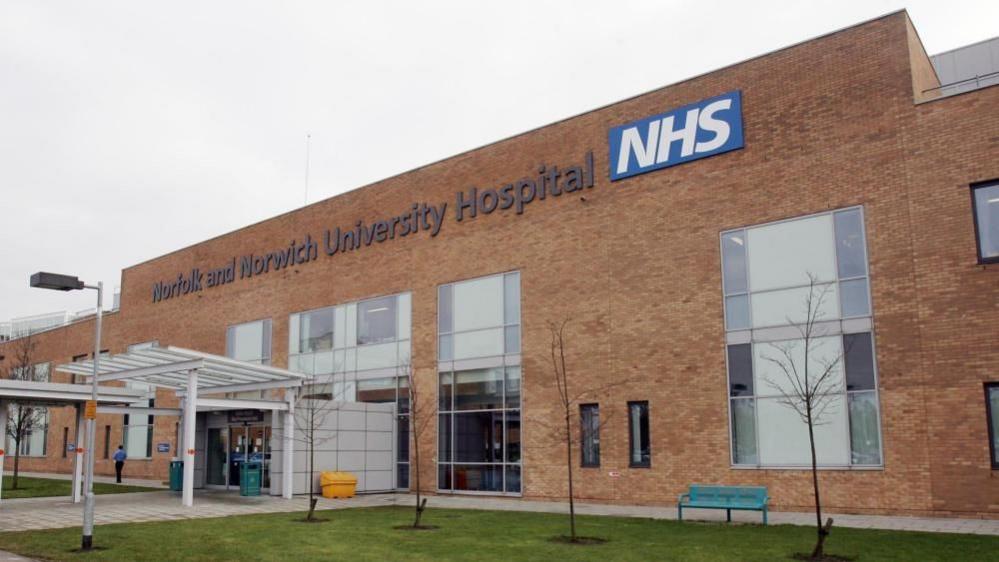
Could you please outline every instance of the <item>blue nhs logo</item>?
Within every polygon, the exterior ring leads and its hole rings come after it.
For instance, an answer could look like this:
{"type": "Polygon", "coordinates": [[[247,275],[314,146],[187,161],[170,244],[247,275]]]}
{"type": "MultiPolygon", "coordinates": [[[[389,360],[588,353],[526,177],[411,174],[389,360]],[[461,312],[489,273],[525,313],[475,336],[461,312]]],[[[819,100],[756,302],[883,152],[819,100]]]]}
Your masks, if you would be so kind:
{"type": "Polygon", "coordinates": [[[725,94],[610,129],[609,134],[610,180],[614,181],[647,172],[722,153],[743,147],[743,138],[740,91],[734,91],[725,94]]]}

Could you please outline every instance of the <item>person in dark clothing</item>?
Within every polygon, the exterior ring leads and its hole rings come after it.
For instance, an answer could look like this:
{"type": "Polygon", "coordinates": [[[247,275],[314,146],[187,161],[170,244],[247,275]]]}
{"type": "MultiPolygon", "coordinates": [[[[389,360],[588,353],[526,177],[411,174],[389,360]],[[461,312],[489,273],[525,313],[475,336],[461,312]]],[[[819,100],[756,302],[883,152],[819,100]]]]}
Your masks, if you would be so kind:
{"type": "Polygon", "coordinates": [[[117,450],[114,454],[113,458],[115,462],[116,482],[121,484],[122,480],[122,473],[124,465],[124,462],[128,456],[122,446],[120,444],[117,450]]]}

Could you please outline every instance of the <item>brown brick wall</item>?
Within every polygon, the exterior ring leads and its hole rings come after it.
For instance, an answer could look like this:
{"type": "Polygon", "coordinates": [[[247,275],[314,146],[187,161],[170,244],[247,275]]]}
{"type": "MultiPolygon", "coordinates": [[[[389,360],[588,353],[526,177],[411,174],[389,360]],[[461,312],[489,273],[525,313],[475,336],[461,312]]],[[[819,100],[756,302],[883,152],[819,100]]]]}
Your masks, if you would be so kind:
{"type": "MultiPolygon", "coordinates": [[[[265,317],[273,318],[273,364],[287,364],[288,314],[377,295],[413,291],[413,360],[424,395],[436,395],[436,287],[442,283],[516,269],[522,273],[524,496],[532,498],[565,497],[564,452],[542,429],[558,417],[548,358],[548,322],[571,317],[568,357],[572,386],[581,390],[623,380],[627,383],[594,396],[603,416],[601,468],[582,470],[577,493],[586,500],[640,504],[670,504],[692,481],[767,485],[778,509],[804,509],[812,502],[808,471],[731,469],[718,234],[723,230],[859,204],[865,207],[883,426],[884,470],[822,471],[826,505],[834,511],[999,516],[999,482],[989,467],[982,381],[999,379],[997,268],[976,266],[968,183],[999,176],[999,87],[915,105],[913,72],[925,73],[925,62],[913,55],[907,15],[898,13],[646,94],[403,174],[124,270],[121,311],[107,319],[107,340],[113,353],[145,340],[224,354],[225,326],[265,317]],[[607,128],[735,89],[743,90],[745,149],[612,183],[607,180],[607,128]],[[197,266],[205,270],[247,253],[277,250],[294,238],[400,214],[416,201],[449,205],[439,237],[420,234],[329,257],[295,267],[157,303],[151,302],[151,286],[197,266]],[[530,203],[522,216],[509,209],[458,223],[454,219],[455,192],[496,186],[533,174],[539,164],[578,164],[589,150],[596,157],[596,186],[584,192],[530,203]],[[628,469],[626,401],[649,400],[653,456],[651,469],[628,469]]],[[[61,362],[88,349],[93,325],[84,323],[42,335],[45,356],[61,362]]],[[[425,489],[434,490],[436,438],[432,428],[423,445],[425,489]]],[[[132,464],[136,473],[165,475],[166,454],[132,464]]],[[[65,470],[61,459],[26,462],[33,469],[65,470]]],[[[173,441],[173,420],[163,419],[155,440],[173,441]]],[[[157,403],[176,403],[163,391],[157,403]]]]}

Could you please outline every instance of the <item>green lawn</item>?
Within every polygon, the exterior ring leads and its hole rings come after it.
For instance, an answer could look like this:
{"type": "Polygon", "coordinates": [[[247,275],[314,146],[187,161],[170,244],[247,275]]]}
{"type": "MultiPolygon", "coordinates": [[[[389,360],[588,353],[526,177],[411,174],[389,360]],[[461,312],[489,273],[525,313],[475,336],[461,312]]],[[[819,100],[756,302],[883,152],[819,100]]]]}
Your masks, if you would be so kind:
{"type": "MultiPolygon", "coordinates": [[[[95,528],[95,544],[105,549],[83,555],[71,552],[79,544],[79,528],[0,534],[0,548],[28,556],[54,560],[259,561],[293,560],[418,561],[472,560],[477,561],[541,560],[546,562],[679,560],[686,561],[763,561],[786,560],[791,553],[809,550],[814,532],[809,528],[786,526],[733,525],[608,517],[579,517],[581,535],[603,537],[610,541],[594,547],[552,543],[550,537],[566,532],[566,517],[552,514],[428,509],[423,523],[440,527],[430,531],[405,531],[392,528],[411,521],[411,508],[383,507],[320,512],[329,522],[313,524],[299,522],[303,514],[273,514],[149,523],[105,525],[95,528]]],[[[853,557],[859,561],[930,561],[999,560],[999,537],[964,535],[834,529],[826,552],[853,557]]]]}
{"type": "MultiPolygon", "coordinates": [[[[17,490],[11,489],[13,478],[9,475],[4,475],[2,499],[10,499],[59,496],[70,496],[72,491],[72,482],[68,480],[19,476],[17,490]]],[[[109,494],[152,491],[157,489],[152,488],[94,482],[94,488],[95,494],[109,494]]]]}

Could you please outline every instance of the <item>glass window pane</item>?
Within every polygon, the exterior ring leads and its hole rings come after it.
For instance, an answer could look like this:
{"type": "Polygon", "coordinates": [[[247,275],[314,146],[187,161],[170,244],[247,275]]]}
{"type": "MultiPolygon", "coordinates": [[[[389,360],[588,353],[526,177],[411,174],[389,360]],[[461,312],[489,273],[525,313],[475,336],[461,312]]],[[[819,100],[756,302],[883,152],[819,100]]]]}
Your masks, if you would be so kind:
{"type": "Polygon", "coordinates": [[[729,374],[730,396],[748,396],[754,394],[753,379],[752,354],[751,344],[728,345],[728,366],[729,374]]]}
{"type": "Polygon", "coordinates": [[[227,331],[227,355],[232,358],[245,361],[265,364],[269,364],[270,354],[270,320],[262,320],[261,321],[251,322],[229,327],[227,331]]]}
{"type": "Polygon", "coordinates": [[[733,459],[735,464],[741,464],[756,465],[759,461],[757,450],[755,410],[755,401],[751,399],[732,399],[731,404],[732,410],[731,414],[733,459]]]}
{"type": "Polygon", "coordinates": [[[356,385],[356,398],[358,402],[384,403],[396,401],[396,381],[394,377],[387,378],[367,379],[358,379],[356,385]]]}
{"type": "Polygon", "coordinates": [[[875,392],[862,392],[860,393],[850,393],[848,398],[851,448],[851,459],[853,465],[881,465],[880,444],[880,437],[878,423],[877,396],[875,392]]]}
{"type": "Polygon", "coordinates": [[[453,353],[454,359],[465,359],[485,357],[491,357],[503,355],[505,342],[505,334],[503,326],[492,329],[453,334],[453,353]]]}
{"type": "Polygon", "coordinates": [[[748,229],[748,240],[751,251],[749,262],[749,279],[753,292],[757,291],[807,285],[809,272],[821,281],[831,281],[836,279],[832,217],[827,214],[748,229]]]}
{"type": "Polygon", "coordinates": [[[748,291],[746,261],[746,238],[744,230],[722,234],[722,252],[724,291],[726,295],[748,291]]]}
{"type": "Polygon", "coordinates": [[[845,278],[867,276],[867,267],[864,246],[862,214],[858,208],[835,213],[834,218],[839,278],[845,278]]]}
{"type": "MultiPolygon", "coordinates": [[[[809,296],[810,287],[806,286],[797,288],[760,293],[753,293],[751,297],[752,323],[754,328],[784,326],[790,323],[801,324],[805,322],[808,312],[807,300],[809,296]]],[[[839,318],[839,308],[837,283],[816,285],[812,290],[812,307],[817,309],[815,319],[819,321],[834,320],[839,318]]]]}
{"type": "Polygon", "coordinates": [[[840,297],[842,304],[842,313],[843,317],[848,317],[869,316],[870,312],[868,296],[867,279],[863,278],[840,282],[840,297]]]}
{"type": "Polygon", "coordinates": [[[463,371],[455,373],[455,395],[454,404],[455,410],[474,410],[497,409],[503,408],[503,369],[499,368],[463,371]]]}
{"type": "Polygon", "coordinates": [[[454,489],[469,491],[503,492],[503,465],[453,465],[454,489]]]}
{"type": "Polygon", "coordinates": [[[360,302],[357,306],[357,341],[358,345],[392,341],[396,340],[396,329],[397,325],[396,314],[396,297],[392,296],[360,302]]]}
{"type": "Polygon", "coordinates": [[[373,343],[356,348],[356,369],[360,371],[362,370],[395,367],[400,364],[398,354],[398,346],[396,342],[388,342],[386,343],[373,343]]]}
{"type": "Polygon", "coordinates": [[[750,328],[749,295],[745,294],[741,295],[725,297],[726,328],[729,330],[740,330],[750,328]]]}
{"type": "Polygon", "coordinates": [[[460,413],[453,414],[454,432],[454,453],[456,462],[502,462],[504,445],[503,438],[503,412],[498,410],[493,412],[482,412],[460,413]]]}
{"type": "Polygon", "coordinates": [[[629,419],[630,447],[629,464],[634,467],[646,467],[650,465],[651,454],[650,445],[648,410],[648,402],[634,402],[629,404],[629,419]]]}
{"type": "Polygon", "coordinates": [[[406,376],[401,376],[397,378],[398,384],[398,396],[397,411],[401,414],[407,414],[410,410],[409,405],[410,397],[408,380],[406,376]]]}
{"type": "Polygon", "coordinates": [[[846,374],[847,390],[851,391],[860,390],[871,390],[875,388],[874,360],[871,333],[862,333],[860,334],[847,334],[843,335],[844,359],[846,374]]]}
{"type": "Polygon", "coordinates": [[[503,326],[504,308],[503,302],[504,286],[503,276],[494,276],[485,278],[462,282],[453,284],[454,299],[453,320],[455,331],[463,331],[503,326]]]}
{"type": "Polygon", "coordinates": [[[506,465],[506,477],[505,482],[506,488],[506,492],[511,493],[521,493],[521,467],[518,465],[506,465]]]}
{"type": "MultiPolygon", "coordinates": [[[[807,426],[797,412],[778,398],[757,398],[756,403],[758,423],[759,455],[761,464],[776,466],[810,466],[811,460],[807,426]]],[[[829,404],[822,424],[813,426],[815,437],[817,460],[820,465],[846,466],[850,464],[850,458],[847,413],[842,395],[837,395],[829,404]]]]}
{"type": "Polygon", "coordinates": [[[519,411],[508,411],[505,413],[506,425],[505,451],[506,457],[506,462],[515,463],[521,461],[521,443],[520,430],[521,424],[519,411]]]}
{"type": "Polygon", "coordinates": [[[439,336],[438,357],[439,361],[448,361],[453,359],[453,335],[443,335],[439,336]]]}
{"type": "Polygon", "coordinates": [[[505,353],[509,354],[514,353],[520,353],[520,326],[507,326],[505,329],[505,353]]]}
{"type": "Polygon", "coordinates": [[[438,290],[438,329],[439,333],[448,333],[453,331],[452,298],[452,285],[441,285],[438,290]]]}
{"type": "Polygon", "coordinates": [[[444,490],[449,490],[453,489],[452,480],[452,468],[450,464],[438,464],[438,488],[444,490]]]}
{"type": "Polygon", "coordinates": [[[439,458],[439,462],[449,462],[453,460],[452,453],[452,435],[451,426],[452,414],[439,414],[438,438],[439,458]]]}
{"type": "Polygon", "coordinates": [[[520,278],[519,273],[515,272],[504,275],[504,324],[520,324],[520,278]]]}
{"type": "Polygon", "coordinates": [[[409,489],[409,463],[398,463],[397,466],[397,488],[404,489],[409,489]]]}
{"type": "Polygon", "coordinates": [[[333,345],[333,309],[328,309],[298,314],[299,321],[298,334],[299,332],[298,352],[303,353],[332,350],[333,345]]]}
{"type": "MultiPolygon", "coordinates": [[[[782,393],[791,394],[795,393],[795,386],[803,389],[805,373],[805,345],[803,339],[760,343],[752,345],[754,359],[754,389],[756,396],[778,396],[782,393]],[[797,384],[790,378],[789,373],[797,376],[797,384]],[[795,369],[790,369],[792,362],[795,369]],[[785,354],[790,356],[789,360],[785,354]]],[[[843,342],[840,336],[824,336],[812,338],[808,358],[808,373],[810,377],[817,376],[832,364],[833,371],[823,384],[823,389],[829,392],[842,392],[844,367],[841,359],[843,342]]]]}
{"type": "Polygon", "coordinates": [[[999,467],[999,385],[990,385],[988,388],[988,396],[989,400],[988,407],[990,415],[989,423],[991,424],[992,445],[993,463],[994,467],[999,467]]]}
{"type": "Polygon", "coordinates": [[[596,467],[600,465],[599,416],[599,406],[595,404],[584,404],[580,406],[581,438],[581,464],[585,467],[596,467]]]}
{"type": "Polygon", "coordinates": [[[999,184],[976,188],[974,192],[975,198],[976,221],[979,240],[979,250],[983,259],[999,257],[999,184]]]}
{"type": "Polygon", "coordinates": [[[506,368],[506,385],[505,389],[506,403],[506,408],[520,408],[521,382],[521,368],[518,366],[506,368]]]}
{"type": "Polygon", "coordinates": [[[410,431],[410,420],[409,416],[397,416],[397,461],[404,462],[409,462],[410,431]]]}
{"type": "Polygon", "coordinates": [[[439,411],[448,411],[452,410],[453,374],[451,373],[440,373],[439,404],[439,411]]]}

